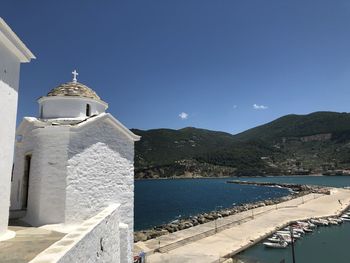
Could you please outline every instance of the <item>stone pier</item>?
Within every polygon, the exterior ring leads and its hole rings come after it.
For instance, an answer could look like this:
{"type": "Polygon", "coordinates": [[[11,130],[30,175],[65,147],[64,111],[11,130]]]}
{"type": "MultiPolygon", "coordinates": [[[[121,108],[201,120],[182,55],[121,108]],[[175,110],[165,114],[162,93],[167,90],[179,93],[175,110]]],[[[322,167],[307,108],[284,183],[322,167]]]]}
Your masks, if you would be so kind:
{"type": "Polygon", "coordinates": [[[258,242],[293,221],[338,215],[350,205],[350,190],[339,188],[331,188],[330,195],[322,194],[311,194],[274,205],[261,207],[250,210],[200,225],[143,242],[139,242],[135,244],[135,253],[142,251],[146,252],[147,256],[147,263],[163,263],[167,262],[176,263],[194,262],[202,263],[221,262],[258,242]]]}

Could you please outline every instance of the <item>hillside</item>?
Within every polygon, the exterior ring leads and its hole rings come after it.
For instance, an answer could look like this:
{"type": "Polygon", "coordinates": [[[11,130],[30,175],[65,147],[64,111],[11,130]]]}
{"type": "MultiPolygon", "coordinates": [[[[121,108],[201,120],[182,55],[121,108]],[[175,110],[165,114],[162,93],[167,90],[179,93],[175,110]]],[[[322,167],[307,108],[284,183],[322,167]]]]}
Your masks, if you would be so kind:
{"type": "Polygon", "coordinates": [[[258,139],[271,142],[283,138],[301,137],[314,135],[317,134],[325,134],[329,133],[336,134],[348,133],[350,130],[350,113],[324,112],[316,112],[306,115],[287,115],[264,125],[253,128],[234,136],[236,140],[244,141],[258,139]]]}
{"type": "Polygon", "coordinates": [[[141,141],[136,144],[135,153],[135,172],[136,178],[181,177],[193,177],[202,176],[206,177],[240,175],[294,174],[325,173],[332,173],[336,170],[350,169],[350,114],[346,113],[326,112],[317,112],[306,115],[288,115],[271,122],[236,135],[227,133],[194,128],[190,127],[178,130],[164,129],[156,129],[147,131],[133,130],[136,134],[143,136],[141,141]]]}

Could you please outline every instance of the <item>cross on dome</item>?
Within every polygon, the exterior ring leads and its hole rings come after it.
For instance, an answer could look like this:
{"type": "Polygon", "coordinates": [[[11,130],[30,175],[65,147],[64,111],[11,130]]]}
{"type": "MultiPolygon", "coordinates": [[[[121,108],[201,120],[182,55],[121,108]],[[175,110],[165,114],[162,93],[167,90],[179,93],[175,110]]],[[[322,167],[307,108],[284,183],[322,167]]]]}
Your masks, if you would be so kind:
{"type": "Polygon", "coordinates": [[[76,83],[77,83],[77,76],[79,75],[77,71],[75,70],[72,72],[73,76],[73,82],[76,83]]]}

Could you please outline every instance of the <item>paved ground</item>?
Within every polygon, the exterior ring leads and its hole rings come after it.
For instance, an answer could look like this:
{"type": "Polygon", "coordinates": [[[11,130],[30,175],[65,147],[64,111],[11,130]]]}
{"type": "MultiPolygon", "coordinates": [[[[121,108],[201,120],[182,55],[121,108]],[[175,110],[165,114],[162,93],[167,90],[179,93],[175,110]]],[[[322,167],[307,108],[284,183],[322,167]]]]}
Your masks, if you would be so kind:
{"type": "Polygon", "coordinates": [[[16,224],[18,226],[10,226],[9,229],[16,232],[16,236],[15,238],[0,242],[0,263],[27,263],[42,251],[49,247],[49,246],[62,238],[66,234],[34,227],[24,226],[19,226],[16,224]]]}
{"type": "Polygon", "coordinates": [[[331,216],[339,213],[350,204],[350,190],[340,189],[333,189],[331,195],[316,195],[312,194],[304,197],[295,199],[279,204],[276,210],[276,206],[270,206],[254,209],[254,212],[248,211],[222,219],[217,221],[218,226],[239,220],[242,221],[238,224],[231,224],[229,228],[202,238],[193,242],[189,242],[188,238],[210,230],[214,231],[215,227],[213,222],[208,223],[174,233],[161,237],[157,240],[151,240],[144,242],[139,242],[135,245],[136,250],[143,250],[150,253],[159,247],[160,240],[160,248],[164,248],[173,246],[173,249],[163,253],[155,253],[147,256],[147,263],[164,263],[168,262],[175,263],[184,263],[188,262],[205,263],[214,262],[232,253],[236,253],[291,221],[300,220],[315,217],[331,216]]]}

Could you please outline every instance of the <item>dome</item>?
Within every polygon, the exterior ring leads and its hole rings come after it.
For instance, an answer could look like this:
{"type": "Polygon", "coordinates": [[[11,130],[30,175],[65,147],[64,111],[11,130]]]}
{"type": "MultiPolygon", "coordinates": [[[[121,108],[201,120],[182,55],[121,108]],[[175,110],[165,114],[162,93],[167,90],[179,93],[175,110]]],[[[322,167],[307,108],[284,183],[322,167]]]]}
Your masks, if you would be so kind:
{"type": "Polygon", "coordinates": [[[90,88],[83,84],[75,81],[72,82],[64,83],[53,89],[47,94],[47,97],[53,97],[58,96],[62,97],[67,96],[72,96],[88,98],[97,100],[101,100],[99,96],[90,88]]]}

